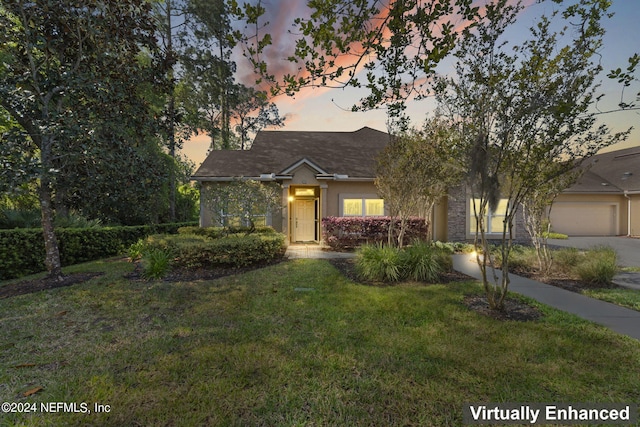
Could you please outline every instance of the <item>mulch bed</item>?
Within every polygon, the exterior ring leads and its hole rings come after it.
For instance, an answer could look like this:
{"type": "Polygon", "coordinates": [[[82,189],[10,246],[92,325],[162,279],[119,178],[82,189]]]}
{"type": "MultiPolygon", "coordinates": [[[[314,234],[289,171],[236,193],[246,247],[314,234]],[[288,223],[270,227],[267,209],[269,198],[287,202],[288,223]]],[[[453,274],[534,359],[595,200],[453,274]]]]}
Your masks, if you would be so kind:
{"type": "Polygon", "coordinates": [[[508,321],[520,321],[525,322],[538,320],[544,315],[539,309],[516,299],[508,298],[504,299],[504,309],[500,311],[496,310],[492,310],[489,306],[486,296],[474,295],[469,295],[464,298],[463,302],[468,308],[486,316],[497,320],[508,321]]]}
{"type": "MultiPolygon", "coordinates": [[[[384,287],[393,286],[392,284],[367,281],[363,280],[357,273],[355,265],[355,259],[351,258],[345,259],[329,259],[328,261],[345,276],[354,282],[372,286],[384,287]]],[[[443,274],[439,283],[448,283],[452,282],[473,280],[473,279],[461,273],[453,271],[448,273],[443,274]]]]}
{"type": "Polygon", "coordinates": [[[64,287],[82,283],[104,274],[100,272],[89,272],[85,273],[76,273],[64,276],[63,280],[57,281],[47,277],[40,279],[22,281],[0,287],[0,299],[4,299],[20,295],[28,294],[40,291],[64,287]]]}
{"type": "MultiPolygon", "coordinates": [[[[281,258],[270,262],[256,264],[251,266],[239,268],[233,267],[218,267],[194,269],[181,269],[173,270],[166,275],[162,280],[169,282],[174,282],[200,280],[211,280],[232,275],[240,274],[283,262],[286,258],[281,258]]],[[[142,268],[138,262],[133,272],[125,275],[125,278],[132,281],[146,281],[142,273],[142,268]]]]}

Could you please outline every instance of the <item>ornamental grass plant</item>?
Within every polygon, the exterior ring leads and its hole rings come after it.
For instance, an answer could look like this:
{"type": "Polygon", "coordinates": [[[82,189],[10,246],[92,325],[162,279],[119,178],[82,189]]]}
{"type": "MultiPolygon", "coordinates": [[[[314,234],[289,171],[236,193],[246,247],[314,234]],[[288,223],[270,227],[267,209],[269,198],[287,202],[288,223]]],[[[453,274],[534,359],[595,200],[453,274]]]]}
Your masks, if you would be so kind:
{"type": "Polygon", "coordinates": [[[438,281],[443,273],[451,270],[452,265],[451,254],[446,248],[442,248],[428,242],[420,241],[415,241],[412,245],[402,248],[387,246],[380,243],[364,245],[357,251],[356,266],[358,273],[364,280],[378,282],[397,282],[401,280],[410,280],[434,283],[438,281]]]}

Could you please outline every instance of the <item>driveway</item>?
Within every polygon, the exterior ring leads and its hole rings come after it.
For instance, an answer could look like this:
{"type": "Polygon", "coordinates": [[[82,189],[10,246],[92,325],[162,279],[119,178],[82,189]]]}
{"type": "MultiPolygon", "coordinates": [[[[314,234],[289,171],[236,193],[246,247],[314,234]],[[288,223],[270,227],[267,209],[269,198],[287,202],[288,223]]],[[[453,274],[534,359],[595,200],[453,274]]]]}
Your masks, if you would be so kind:
{"type": "Polygon", "coordinates": [[[571,237],[567,240],[553,239],[548,240],[549,245],[565,247],[573,247],[581,249],[588,249],[597,246],[610,246],[617,252],[619,265],[626,267],[640,267],[640,238],[618,237],[571,237]]]}

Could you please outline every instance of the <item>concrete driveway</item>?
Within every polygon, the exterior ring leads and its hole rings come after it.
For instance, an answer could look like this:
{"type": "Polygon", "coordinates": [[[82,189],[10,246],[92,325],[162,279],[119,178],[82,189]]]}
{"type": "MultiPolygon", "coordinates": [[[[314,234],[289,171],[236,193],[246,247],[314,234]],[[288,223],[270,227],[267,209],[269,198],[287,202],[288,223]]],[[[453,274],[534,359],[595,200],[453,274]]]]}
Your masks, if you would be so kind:
{"type": "Polygon", "coordinates": [[[618,237],[571,237],[567,240],[551,239],[548,240],[548,244],[554,246],[569,247],[573,247],[581,249],[588,249],[597,246],[610,246],[617,252],[619,265],[626,267],[640,267],[640,238],[618,237]]]}

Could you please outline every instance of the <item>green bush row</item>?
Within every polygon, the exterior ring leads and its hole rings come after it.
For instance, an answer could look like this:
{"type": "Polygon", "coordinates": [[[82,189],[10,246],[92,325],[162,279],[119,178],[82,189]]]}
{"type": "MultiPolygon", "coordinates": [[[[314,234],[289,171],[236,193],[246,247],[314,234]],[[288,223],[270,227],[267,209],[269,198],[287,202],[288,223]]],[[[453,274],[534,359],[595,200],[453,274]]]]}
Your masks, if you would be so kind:
{"type": "Polygon", "coordinates": [[[276,233],[275,228],[268,226],[262,226],[252,227],[242,226],[234,227],[236,226],[224,227],[205,227],[205,228],[194,226],[189,226],[185,227],[178,228],[178,234],[204,236],[212,239],[216,239],[236,234],[242,234],[246,235],[251,234],[272,234],[276,233]]]}
{"type": "MultiPolygon", "coordinates": [[[[573,248],[556,249],[552,251],[553,265],[552,263],[553,274],[559,274],[596,286],[609,286],[618,271],[617,260],[617,253],[611,247],[603,246],[597,246],[590,249],[584,250],[573,248]]],[[[510,271],[518,270],[526,272],[533,272],[539,269],[535,248],[516,245],[512,248],[509,258],[510,271]]],[[[501,264],[499,252],[495,252],[497,263],[501,264]]]]}
{"type": "Polygon", "coordinates": [[[452,267],[451,251],[426,242],[417,242],[412,245],[400,249],[395,247],[384,246],[380,243],[362,245],[357,253],[356,267],[360,276],[366,280],[382,282],[395,282],[403,280],[412,280],[433,283],[437,282],[443,273],[451,271],[452,267]]]}
{"type": "Polygon", "coordinates": [[[191,234],[169,235],[157,235],[149,236],[143,244],[136,243],[131,251],[140,253],[145,272],[150,277],[157,278],[163,276],[154,272],[162,269],[158,267],[159,263],[165,264],[165,255],[171,259],[171,268],[188,269],[223,267],[230,267],[237,268],[269,262],[282,257],[285,250],[285,235],[269,232],[257,234],[234,234],[214,239],[201,235],[191,234]]]}
{"type": "MultiPolygon", "coordinates": [[[[192,225],[194,223],[174,223],[153,225],[92,228],[61,228],[56,230],[56,235],[59,245],[61,260],[63,266],[89,261],[122,253],[133,243],[149,235],[157,233],[177,233],[179,228],[192,225]]],[[[41,229],[15,229],[13,230],[0,230],[0,280],[15,278],[45,270],[44,260],[45,256],[44,241],[41,229]]]]}

